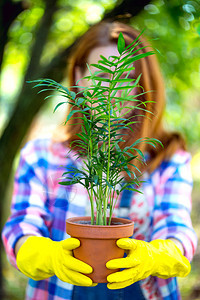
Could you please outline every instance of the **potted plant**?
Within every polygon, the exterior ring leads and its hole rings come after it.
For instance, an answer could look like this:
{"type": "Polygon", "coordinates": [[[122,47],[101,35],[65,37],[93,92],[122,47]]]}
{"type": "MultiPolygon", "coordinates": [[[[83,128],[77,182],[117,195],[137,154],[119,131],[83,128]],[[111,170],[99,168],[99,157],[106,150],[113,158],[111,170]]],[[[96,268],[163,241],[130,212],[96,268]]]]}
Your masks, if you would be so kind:
{"type": "Polygon", "coordinates": [[[150,143],[154,148],[159,141],[151,138],[138,139],[131,145],[124,147],[125,137],[127,130],[133,131],[132,125],[137,121],[129,116],[129,112],[135,109],[139,109],[142,115],[151,114],[146,109],[147,101],[141,101],[138,97],[144,94],[144,91],[135,95],[132,90],[138,87],[141,74],[135,79],[129,77],[130,73],[135,69],[134,62],[154,53],[153,50],[143,54],[138,53],[140,49],[140,42],[139,37],[126,47],[122,32],[118,39],[118,56],[105,57],[100,55],[100,59],[97,64],[91,64],[98,70],[92,73],[88,64],[90,75],[83,78],[91,83],[86,87],[78,86],[77,93],[50,79],[43,79],[30,81],[36,83],[35,87],[45,87],[41,91],[56,90],[65,98],[55,107],[55,111],[62,105],[68,103],[71,107],[66,119],[66,123],[71,119],[75,122],[81,122],[81,132],[77,134],[77,140],[71,143],[70,149],[76,149],[76,157],[82,161],[82,168],[72,167],[65,172],[62,179],[59,183],[63,185],[82,184],[87,191],[90,200],[91,210],[91,217],[75,218],[67,220],[66,225],[67,233],[81,241],[81,246],[74,250],[74,256],[90,264],[94,270],[89,276],[96,282],[106,282],[106,276],[116,270],[107,270],[105,264],[110,259],[124,256],[124,251],[116,246],[116,239],[123,237],[130,237],[133,233],[133,222],[125,219],[111,218],[120,193],[125,189],[133,190],[139,192],[137,188],[140,184],[140,172],[134,161],[146,162],[144,155],[138,146],[142,143],[150,143]],[[83,115],[77,120],[75,116],[78,111],[83,115]],[[94,262],[98,262],[100,270],[96,268],[94,262]],[[124,173],[129,180],[124,181],[124,173]],[[88,236],[92,235],[91,239],[87,240],[88,236]],[[116,92],[121,91],[120,97],[116,92]],[[103,258],[99,257],[103,252],[103,258]],[[103,78],[100,73],[104,73],[103,78]]]}

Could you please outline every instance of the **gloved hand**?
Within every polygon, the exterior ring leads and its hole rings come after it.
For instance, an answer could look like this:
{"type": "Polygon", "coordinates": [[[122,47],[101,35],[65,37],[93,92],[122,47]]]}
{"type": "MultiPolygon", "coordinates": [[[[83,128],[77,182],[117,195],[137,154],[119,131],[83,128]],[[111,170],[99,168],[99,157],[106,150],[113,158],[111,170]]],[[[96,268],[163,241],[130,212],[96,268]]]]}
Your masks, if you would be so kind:
{"type": "Polygon", "coordinates": [[[106,267],[109,269],[126,268],[124,270],[110,274],[107,278],[108,283],[107,287],[110,289],[118,289],[126,287],[132,284],[137,281],[144,279],[151,275],[159,277],[164,279],[177,276],[184,277],[188,275],[191,269],[190,263],[187,258],[183,256],[179,248],[175,244],[174,242],[168,239],[166,240],[156,240],[149,242],[142,241],[128,238],[122,238],[117,241],[117,246],[128,251],[129,249],[127,257],[123,258],[110,260],[106,263],[106,267]]]}
{"type": "Polygon", "coordinates": [[[72,250],[80,246],[80,240],[73,238],[69,238],[59,242],[55,242],[48,238],[35,236],[30,236],[22,245],[18,251],[16,260],[19,270],[27,276],[35,280],[42,280],[55,275],[61,280],[70,283],[74,285],[85,286],[94,286],[91,279],[81,273],[88,274],[92,272],[92,267],[85,263],[73,257],[72,250]]]}

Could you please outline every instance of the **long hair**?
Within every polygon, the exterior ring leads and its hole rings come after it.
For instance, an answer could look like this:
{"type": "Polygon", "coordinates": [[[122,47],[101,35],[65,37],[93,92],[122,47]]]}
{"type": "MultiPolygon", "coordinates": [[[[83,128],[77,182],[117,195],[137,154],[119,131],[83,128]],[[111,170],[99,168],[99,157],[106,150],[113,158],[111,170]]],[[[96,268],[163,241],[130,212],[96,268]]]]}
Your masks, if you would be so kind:
{"type": "MultiPolygon", "coordinates": [[[[163,126],[163,114],[165,107],[165,92],[163,79],[156,56],[154,54],[141,59],[134,64],[136,72],[136,78],[141,72],[140,85],[146,93],[139,97],[137,99],[149,101],[145,109],[153,114],[143,111],[142,116],[140,111],[133,113],[138,115],[137,123],[134,128],[135,134],[129,130],[124,147],[133,143],[138,138],[157,138],[163,143],[163,149],[160,145],[155,148],[145,143],[140,143],[139,148],[144,153],[148,153],[149,158],[148,163],[144,168],[151,172],[166,158],[172,156],[177,149],[185,149],[185,144],[184,140],[179,133],[169,132],[166,131],[163,126]]],[[[119,22],[107,22],[103,21],[91,27],[81,38],[72,52],[68,64],[68,77],[70,86],[75,86],[75,74],[77,67],[83,71],[85,70],[88,56],[91,50],[97,47],[107,46],[111,44],[117,44],[119,33],[122,32],[127,46],[138,37],[140,33],[130,26],[119,22]]],[[[81,126],[79,121],[71,126],[73,121],[69,121],[66,127],[66,141],[69,146],[72,141],[78,140],[76,134],[81,131],[81,126]]],[[[141,44],[137,47],[143,48],[139,53],[144,53],[150,50],[152,50],[146,41],[143,35],[141,35],[140,40],[141,44]]],[[[74,117],[80,117],[80,113],[76,113],[74,117]]]]}

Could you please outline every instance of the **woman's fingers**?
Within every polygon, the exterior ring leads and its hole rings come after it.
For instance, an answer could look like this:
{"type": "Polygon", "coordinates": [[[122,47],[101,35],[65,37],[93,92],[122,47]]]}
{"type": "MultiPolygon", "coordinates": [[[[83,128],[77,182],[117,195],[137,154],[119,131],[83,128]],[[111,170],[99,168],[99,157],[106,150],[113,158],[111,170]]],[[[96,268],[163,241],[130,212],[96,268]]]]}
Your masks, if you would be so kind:
{"type": "Polygon", "coordinates": [[[117,243],[116,241],[118,247],[119,247],[126,250],[135,250],[137,247],[137,240],[128,238],[122,238],[118,240],[117,239],[117,243]]]}
{"type": "Polygon", "coordinates": [[[92,273],[93,269],[92,267],[84,262],[73,257],[68,255],[66,255],[65,258],[64,262],[63,260],[63,265],[67,268],[74,271],[82,273],[88,274],[92,273]]]}
{"type": "Polygon", "coordinates": [[[92,286],[94,284],[90,278],[85,275],[82,274],[78,272],[72,270],[66,269],[66,271],[62,271],[60,275],[58,276],[60,280],[71,283],[75,285],[86,286],[92,286]]]}
{"type": "Polygon", "coordinates": [[[107,286],[108,289],[121,289],[131,285],[133,282],[131,279],[123,282],[115,283],[108,283],[107,286]]]}
{"type": "Polygon", "coordinates": [[[133,258],[128,256],[124,258],[115,259],[111,260],[106,263],[106,267],[109,269],[114,269],[129,268],[134,267],[140,264],[140,259],[136,257],[137,258],[133,258]]]}
{"type": "Polygon", "coordinates": [[[72,250],[79,247],[80,245],[80,241],[78,239],[74,238],[68,238],[66,239],[62,241],[61,241],[63,249],[64,250],[72,250]]]}
{"type": "Polygon", "coordinates": [[[137,266],[136,268],[132,268],[117,272],[111,274],[107,276],[107,281],[110,283],[116,283],[123,282],[131,280],[136,282],[139,275],[139,269],[137,266]]]}

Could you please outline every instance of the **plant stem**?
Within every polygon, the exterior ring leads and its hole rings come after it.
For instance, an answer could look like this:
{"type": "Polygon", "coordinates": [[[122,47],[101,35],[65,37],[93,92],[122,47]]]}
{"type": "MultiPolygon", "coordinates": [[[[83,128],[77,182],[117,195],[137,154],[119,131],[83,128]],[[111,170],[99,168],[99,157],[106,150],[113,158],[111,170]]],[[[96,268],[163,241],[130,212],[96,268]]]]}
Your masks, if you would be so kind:
{"type": "MultiPolygon", "coordinates": [[[[111,142],[111,104],[111,94],[112,88],[116,85],[112,83],[110,85],[108,97],[108,150],[107,148],[108,156],[107,169],[107,173],[106,178],[107,182],[108,184],[109,183],[110,167],[110,160],[111,142]]],[[[104,225],[107,225],[107,215],[108,197],[108,193],[111,193],[110,188],[107,183],[106,187],[106,190],[104,204],[104,225]]],[[[112,75],[111,81],[111,83],[114,78],[116,69],[116,67],[115,66],[115,70],[112,75]]]]}
{"type": "MultiPolygon", "coordinates": [[[[88,154],[88,162],[90,166],[91,169],[92,167],[92,165],[90,159],[92,158],[93,152],[92,137],[92,133],[91,135],[92,131],[91,124],[89,125],[90,127],[89,141],[88,154]]],[[[94,205],[93,200],[94,202],[93,196],[94,198],[93,193],[93,181],[91,184],[90,205],[91,203],[91,223],[93,226],[94,222],[94,205]]],[[[90,114],[90,121],[91,119],[92,118],[93,118],[92,114],[90,114]]],[[[90,168],[90,174],[92,173],[91,170],[92,171],[90,168]]]]}
{"type": "MultiPolygon", "coordinates": [[[[111,193],[110,206],[110,212],[108,224],[109,226],[111,224],[111,220],[113,212],[113,210],[115,206],[113,205],[115,193],[115,191],[114,189],[112,195],[111,193]]],[[[118,195],[115,201],[115,205],[116,204],[118,197],[118,195]]]]}
{"type": "MultiPolygon", "coordinates": [[[[109,90],[108,99],[108,148],[107,150],[108,154],[107,171],[106,178],[108,184],[109,180],[110,158],[110,141],[111,143],[110,138],[110,119],[111,101],[110,92],[109,90]]],[[[106,190],[104,202],[104,225],[107,225],[107,220],[106,216],[108,200],[107,201],[108,197],[108,189],[110,189],[110,186],[109,188],[107,183],[106,187],[106,190]]]]}
{"type": "Polygon", "coordinates": [[[88,190],[89,199],[90,197],[91,211],[91,225],[94,225],[94,207],[93,200],[94,202],[93,195],[93,191],[91,187],[91,192],[90,194],[88,190]]]}

